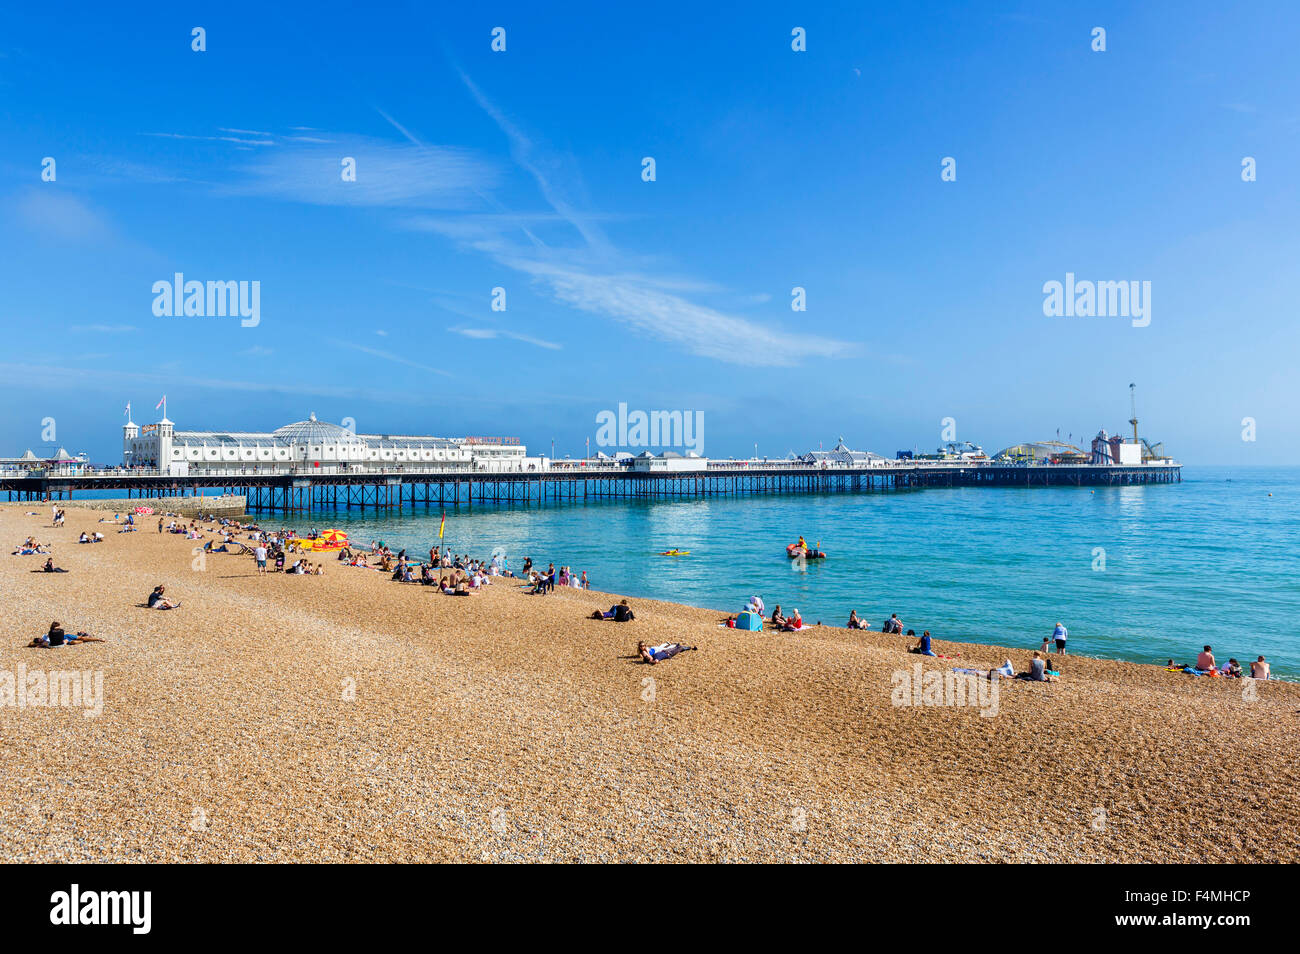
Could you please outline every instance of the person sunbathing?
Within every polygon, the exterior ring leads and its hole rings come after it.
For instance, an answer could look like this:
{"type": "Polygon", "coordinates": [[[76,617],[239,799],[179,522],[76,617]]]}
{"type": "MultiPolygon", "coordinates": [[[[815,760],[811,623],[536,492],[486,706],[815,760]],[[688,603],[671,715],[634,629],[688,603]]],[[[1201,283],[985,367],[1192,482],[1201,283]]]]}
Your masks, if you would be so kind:
{"type": "Polygon", "coordinates": [[[650,647],[643,641],[638,643],[637,654],[643,662],[654,665],[659,661],[670,659],[679,653],[698,649],[698,647],[690,646],[680,643],[665,643],[650,647]]]}
{"type": "Polygon", "coordinates": [[[151,609],[168,610],[176,608],[181,604],[173,603],[164,596],[165,589],[163,585],[157,585],[151,593],[148,599],[148,607],[151,609]]]}
{"type": "Polygon", "coordinates": [[[63,645],[71,645],[86,642],[99,642],[106,641],[102,638],[93,636],[88,633],[80,632],[70,636],[66,634],[58,621],[54,621],[45,635],[33,639],[29,646],[35,648],[51,648],[63,645]]]}
{"type": "Polygon", "coordinates": [[[51,556],[45,563],[42,568],[42,572],[51,573],[63,573],[68,572],[67,570],[60,568],[54,566],[53,561],[51,556]]]}
{"type": "Polygon", "coordinates": [[[1264,680],[1270,679],[1270,664],[1265,660],[1265,656],[1260,655],[1255,662],[1251,662],[1251,677],[1255,679],[1264,680]]]}
{"type": "Polygon", "coordinates": [[[610,608],[607,612],[594,611],[592,619],[612,619],[617,622],[627,622],[635,619],[634,614],[627,600],[625,599],[610,608]]]}
{"type": "Polygon", "coordinates": [[[864,621],[859,618],[855,610],[851,610],[847,624],[847,628],[852,629],[859,629],[864,630],[868,628],[864,621]]]}

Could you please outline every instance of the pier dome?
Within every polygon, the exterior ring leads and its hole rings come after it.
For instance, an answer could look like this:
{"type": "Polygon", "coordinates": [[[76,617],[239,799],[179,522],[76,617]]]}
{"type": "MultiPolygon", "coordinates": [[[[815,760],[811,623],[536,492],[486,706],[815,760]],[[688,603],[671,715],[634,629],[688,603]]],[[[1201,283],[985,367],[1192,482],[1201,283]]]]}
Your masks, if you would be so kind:
{"type": "Polygon", "coordinates": [[[355,435],[342,426],[326,422],[318,421],[313,412],[307,420],[288,424],[276,429],[273,433],[274,438],[286,444],[334,444],[355,442],[355,435]]]}

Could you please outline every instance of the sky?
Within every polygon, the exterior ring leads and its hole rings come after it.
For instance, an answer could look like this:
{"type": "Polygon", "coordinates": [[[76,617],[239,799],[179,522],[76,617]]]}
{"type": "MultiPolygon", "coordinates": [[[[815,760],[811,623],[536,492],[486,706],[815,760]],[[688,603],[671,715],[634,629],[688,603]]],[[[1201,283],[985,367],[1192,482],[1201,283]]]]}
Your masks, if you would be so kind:
{"type": "Polygon", "coordinates": [[[716,4],[264,4],[229,2],[62,7],[8,4],[0,15],[0,385],[0,457],[65,448],[116,464],[127,401],[138,424],[156,420],[161,395],[178,430],[267,430],[308,416],[354,423],[359,432],[521,437],[535,452],[577,457],[597,448],[597,415],[619,408],[694,412],[702,421],[705,456],[782,456],[836,442],[884,454],[937,447],[945,429],[992,452],[1019,441],[1128,431],[1129,383],[1135,383],[1142,434],[1187,464],[1297,464],[1300,111],[1300,7],[1293,3],[716,4]],[[156,282],[258,282],[257,324],[229,316],[155,315],[156,282]],[[1150,289],[1147,318],[1045,315],[1046,283],[1132,281],[1150,289]]]}

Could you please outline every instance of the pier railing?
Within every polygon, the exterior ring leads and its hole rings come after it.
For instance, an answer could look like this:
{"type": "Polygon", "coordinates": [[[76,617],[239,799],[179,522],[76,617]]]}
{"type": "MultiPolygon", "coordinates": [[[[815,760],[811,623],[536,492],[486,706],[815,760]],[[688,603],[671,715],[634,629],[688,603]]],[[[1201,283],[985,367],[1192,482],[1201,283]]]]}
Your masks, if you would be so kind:
{"type": "Polygon", "coordinates": [[[97,472],[71,476],[0,476],[0,489],[12,500],[70,499],[77,492],[125,491],[128,499],[202,495],[209,491],[246,497],[249,510],[296,512],[336,509],[391,510],[407,508],[614,499],[656,499],[764,494],[905,491],[942,487],[1069,487],[1170,483],[1181,480],[1180,464],[1109,465],[980,461],[895,461],[855,466],[753,460],[709,463],[705,468],[640,470],[623,464],[599,463],[590,468],[558,467],[537,471],[489,471],[466,468],[393,468],[381,472],[352,470],[335,472],[314,468],[258,473],[243,469],[173,476],[128,471],[115,473],[97,472]]]}

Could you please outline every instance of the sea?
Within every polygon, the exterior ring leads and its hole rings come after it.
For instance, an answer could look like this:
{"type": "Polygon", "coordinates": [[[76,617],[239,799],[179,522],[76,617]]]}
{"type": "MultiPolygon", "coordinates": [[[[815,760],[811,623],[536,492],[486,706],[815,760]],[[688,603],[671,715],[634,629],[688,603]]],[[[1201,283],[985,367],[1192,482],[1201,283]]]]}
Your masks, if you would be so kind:
{"type": "MultiPolygon", "coordinates": [[[[585,570],[594,589],[736,613],[755,593],[788,613],[797,607],[806,622],[842,626],[854,609],[876,629],[893,612],[909,627],[940,639],[1036,648],[1059,620],[1068,627],[1070,653],[1151,663],[1191,662],[1206,643],[1218,660],[1268,658],[1275,677],[1300,680],[1300,566],[1300,468],[1188,467],[1180,483],[1121,487],[937,488],[884,492],[766,495],[696,499],[535,503],[446,507],[445,547],[483,559],[499,551],[517,572],[525,558],[585,570]],[[784,549],[801,535],[828,555],[824,561],[793,564],[784,549]],[[689,556],[660,556],[669,549],[689,550],[689,556]]],[[[355,511],[312,514],[312,526],[344,528],[355,542],[380,541],[423,557],[435,542],[443,511],[436,507],[383,516],[355,511]]]]}

